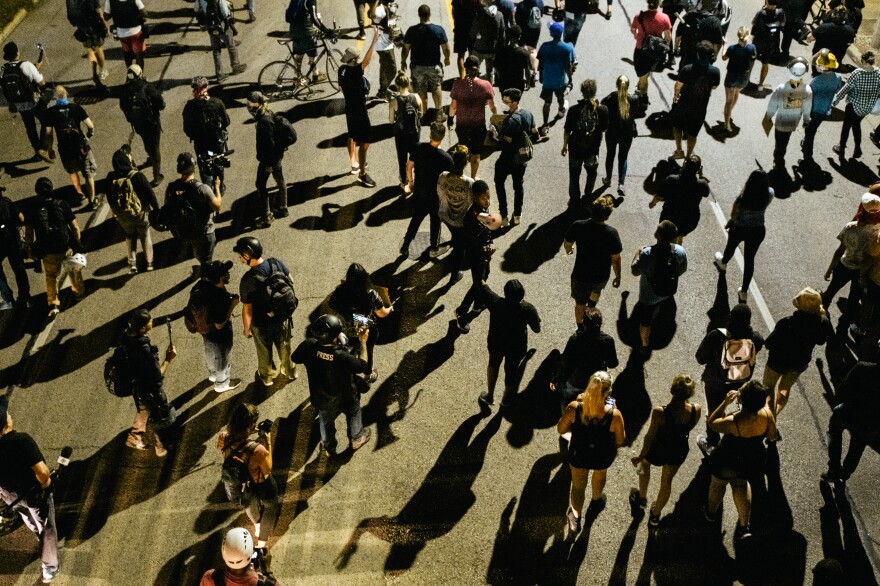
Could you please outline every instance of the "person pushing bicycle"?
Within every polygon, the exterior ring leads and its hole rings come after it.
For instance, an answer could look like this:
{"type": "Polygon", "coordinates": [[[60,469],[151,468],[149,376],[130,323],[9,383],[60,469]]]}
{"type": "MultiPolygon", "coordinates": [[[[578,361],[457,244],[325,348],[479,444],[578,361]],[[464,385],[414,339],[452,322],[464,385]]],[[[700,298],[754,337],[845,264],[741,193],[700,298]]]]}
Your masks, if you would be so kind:
{"type": "MultiPolygon", "coordinates": [[[[303,54],[308,56],[310,69],[317,56],[318,39],[322,35],[330,38],[331,42],[336,42],[336,33],[324,25],[317,10],[317,0],[291,0],[285,14],[285,19],[289,24],[289,31],[291,43],[291,51],[294,55],[294,63],[297,75],[301,77],[303,54]]],[[[314,72],[312,81],[317,81],[318,74],[314,72]]]]}

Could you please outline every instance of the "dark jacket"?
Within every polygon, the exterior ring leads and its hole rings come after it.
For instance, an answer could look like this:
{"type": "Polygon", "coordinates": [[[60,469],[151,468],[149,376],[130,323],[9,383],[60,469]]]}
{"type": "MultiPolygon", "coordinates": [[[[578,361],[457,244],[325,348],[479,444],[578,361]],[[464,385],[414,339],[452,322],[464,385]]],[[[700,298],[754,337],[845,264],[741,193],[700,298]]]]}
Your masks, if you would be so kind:
{"type": "Polygon", "coordinates": [[[267,109],[262,112],[256,119],[256,156],[259,163],[265,166],[274,165],[283,158],[284,151],[276,147],[275,135],[276,131],[276,115],[267,109]]]}
{"type": "Polygon", "coordinates": [[[125,330],[119,339],[118,345],[122,348],[125,353],[126,366],[135,381],[134,393],[137,400],[149,405],[151,396],[164,395],[162,392],[164,377],[161,372],[158,348],[152,344],[148,336],[135,333],[125,330]]]}
{"type": "Polygon", "coordinates": [[[226,130],[230,123],[228,115],[222,101],[215,97],[211,97],[206,100],[192,99],[185,104],[182,114],[185,134],[193,141],[197,151],[211,150],[219,153],[224,147],[227,135],[226,130]]]}
{"type": "Polygon", "coordinates": [[[472,23],[470,33],[471,43],[473,50],[481,53],[494,54],[505,44],[505,21],[502,12],[495,6],[482,7],[477,13],[472,23]]]}
{"type": "Polygon", "coordinates": [[[695,355],[697,362],[705,367],[702,379],[706,384],[715,387],[725,386],[727,382],[727,371],[721,367],[721,360],[724,343],[727,339],[751,339],[755,347],[756,354],[764,347],[764,339],[762,335],[753,331],[748,335],[744,336],[732,334],[730,328],[727,335],[719,329],[715,328],[706,334],[695,355]]]}
{"type": "Polygon", "coordinates": [[[120,153],[115,153],[112,159],[113,170],[107,175],[107,181],[111,182],[122,177],[127,177],[132,171],[136,171],[131,178],[131,181],[134,191],[141,203],[142,208],[147,212],[160,208],[155,192],[144,174],[135,168],[133,168],[129,159],[120,153]]]}
{"type": "Polygon", "coordinates": [[[161,129],[160,116],[160,111],[164,110],[166,105],[163,97],[154,85],[141,78],[128,80],[123,86],[119,101],[123,103],[128,95],[139,92],[143,92],[150,104],[152,111],[152,116],[151,125],[135,129],[140,133],[147,131],[161,129]]]}
{"type": "Polygon", "coordinates": [[[569,381],[575,388],[585,389],[590,378],[595,372],[616,368],[619,364],[615,343],[612,337],[602,332],[593,333],[581,329],[570,337],[563,352],[560,366],[552,380],[557,387],[569,381]]]}
{"type": "Polygon", "coordinates": [[[833,336],[833,330],[830,322],[827,317],[797,310],[792,315],[783,318],[778,322],[765,342],[769,352],[767,365],[776,372],[783,373],[795,371],[802,372],[808,367],[815,346],[824,344],[833,336]]]}

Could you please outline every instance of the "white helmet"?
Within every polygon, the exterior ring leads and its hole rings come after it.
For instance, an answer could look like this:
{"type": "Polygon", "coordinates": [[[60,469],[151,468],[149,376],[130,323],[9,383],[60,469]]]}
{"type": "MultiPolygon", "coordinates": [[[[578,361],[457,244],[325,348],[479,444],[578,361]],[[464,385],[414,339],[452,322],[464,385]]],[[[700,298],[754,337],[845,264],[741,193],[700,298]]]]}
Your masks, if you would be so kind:
{"type": "Polygon", "coordinates": [[[252,556],[254,552],[254,544],[252,536],[247,529],[241,528],[235,528],[228,531],[225,536],[222,544],[221,551],[224,562],[230,569],[240,569],[246,567],[251,561],[252,556]]]}
{"type": "Polygon", "coordinates": [[[69,272],[80,271],[87,266],[87,260],[85,255],[81,253],[76,253],[65,258],[63,262],[63,267],[69,272]]]}

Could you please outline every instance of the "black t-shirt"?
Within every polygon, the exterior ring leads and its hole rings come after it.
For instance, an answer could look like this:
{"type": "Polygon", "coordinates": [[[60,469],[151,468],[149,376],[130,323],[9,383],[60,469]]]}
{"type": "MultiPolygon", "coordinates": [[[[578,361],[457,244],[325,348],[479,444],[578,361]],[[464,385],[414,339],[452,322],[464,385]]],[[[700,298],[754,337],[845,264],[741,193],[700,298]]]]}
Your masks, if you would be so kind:
{"type": "Polygon", "coordinates": [[[272,322],[268,312],[267,301],[261,279],[265,279],[274,271],[280,271],[289,276],[289,270],[283,262],[275,258],[266,259],[260,264],[246,272],[241,278],[239,291],[241,303],[253,305],[252,323],[258,327],[264,327],[272,322]]]}
{"type": "Polygon", "coordinates": [[[665,200],[659,220],[670,220],[677,226],[679,236],[685,236],[691,232],[697,227],[700,217],[700,206],[702,199],[709,196],[709,185],[703,178],[688,179],[676,174],[668,177],[664,180],[659,189],[659,195],[665,200]]]}
{"type": "Polygon", "coordinates": [[[449,42],[443,27],[432,23],[420,24],[409,27],[405,34],[404,43],[411,46],[411,66],[433,66],[440,65],[441,46],[449,42]]]}
{"type": "Polygon", "coordinates": [[[712,90],[720,84],[721,80],[720,69],[706,62],[697,61],[683,67],[678,75],[678,81],[683,84],[680,95],[679,108],[683,108],[695,116],[704,116],[708,105],[712,90]]]}
{"type": "Polygon", "coordinates": [[[344,65],[339,68],[339,83],[343,93],[345,101],[345,105],[347,118],[359,117],[369,119],[366,104],[366,88],[364,80],[364,71],[360,64],[354,64],[352,65],[344,65]]]}
{"type": "Polygon", "coordinates": [[[2,252],[6,254],[13,252],[13,249],[17,247],[20,240],[20,236],[18,228],[20,224],[18,216],[20,211],[11,200],[4,196],[0,196],[0,247],[2,247],[2,252]]]}
{"type": "Polygon", "coordinates": [[[84,109],[78,104],[71,102],[66,104],[57,104],[47,110],[46,117],[46,122],[55,129],[58,142],[58,150],[63,159],[70,160],[81,156],[81,147],[84,136],[81,125],[88,117],[84,109]],[[75,128],[78,132],[69,132],[64,129],[75,128]]]}
{"type": "Polygon", "coordinates": [[[518,89],[524,92],[526,75],[531,70],[530,56],[527,48],[523,46],[516,46],[506,45],[497,52],[495,64],[498,74],[496,80],[500,92],[512,88],[518,89]]]}
{"type": "Polygon", "coordinates": [[[493,242],[491,231],[479,220],[479,214],[488,211],[473,203],[463,218],[463,239],[468,250],[474,255],[478,255],[482,254],[482,249],[493,242]]]}
{"type": "Polygon", "coordinates": [[[796,311],[791,315],[780,319],[767,339],[766,344],[769,352],[767,365],[777,372],[784,373],[792,371],[804,371],[809,365],[815,346],[825,344],[833,335],[833,329],[827,317],[800,311],[796,311]]]}
{"type": "Polygon", "coordinates": [[[493,352],[502,352],[525,353],[528,345],[528,328],[540,333],[541,320],[537,310],[531,303],[524,301],[514,302],[498,295],[486,286],[484,286],[484,294],[486,301],[486,305],[490,313],[490,319],[488,335],[488,351],[493,352]]]}
{"type": "Polygon", "coordinates": [[[347,400],[360,400],[355,396],[356,391],[353,386],[353,375],[358,374],[365,374],[370,371],[367,362],[352,354],[346,349],[335,346],[324,346],[316,339],[310,338],[303,341],[292,353],[291,360],[295,363],[305,365],[308,376],[311,403],[319,410],[337,408],[347,400]]]}
{"type": "Polygon", "coordinates": [[[823,24],[816,28],[813,32],[815,40],[814,52],[818,52],[822,49],[827,48],[835,55],[845,55],[848,47],[855,39],[855,32],[851,26],[832,22],[823,24]]]}
{"type": "Polygon", "coordinates": [[[752,31],[754,38],[754,44],[758,47],[759,51],[765,51],[777,43],[786,19],[785,13],[780,7],[772,10],[761,10],[754,16],[752,27],[752,31]]]}
{"type": "Polygon", "coordinates": [[[21,495],[33,487],[38,482],[32,467],[45,460],[36,443],[27,433],[12,431],[0,437],[0,478],[0,487],[8,491],[21,495]]]}
{"type": "Polygon", "coordinates": [[[574,243],[576,247],[576,256],[575,263],[572,273],[572,278],[587,284],[598,284],[609,280],[611,269],[611,257],[622,252],[622,244],[617,230],[609,225],[588,220],[581,220],[573,223],[565,235],[565,241],[574,243]]]}
{"type": "Polygon", "coordinates": [[[229,312],[232,296],[225,288],[221,288],[205,281],[203,281],[196,285],[200,288],[202,298],[207,310],[207,317],[210,324],[220,324],[225,322],[222,328],[205,335],[205,338],[219,344],[232,344],[233,334],[231,320],[226,320],[229,312]]]}
{"type": "Polygon", "coordinates": [[[215,97],[210,97],[206,100],[191,99],[185,104],[183,112],[184,132],[193,141],[197,152],[211,151],[217,153],[223,150],[230,121],[223,102],[215,97]]]}
{"type": "Polygon", "coordinates": [[[561,385],[567,381],[576,388],[585,389],[591,377],[596,371],[614,369],[619,363],[615,343],[612,337],[602,332],[592,336],[581,329],[569,338],[563,353],[560,367],[553,379],[556,385],[561,385]]]}
{"type": "Polygon", "coordinates": [[[371,289],[357,291],[343,283],[334,290],[329,300],[329,306],[347,320],[351,320],[354,313],[366,316],[370,316],[374,311],[382,308],[384,304],[380,295],[375,289],[371,289]]]}
{"type": "Polygon", "coordinates": [[[847,414],[850,419],[858,424],[863,432],[872,433],[877,433],[880,426],[876,415],[880,409],[880,395],[877,391],[877,382],[880,377],[880,365],[860,360],[848,373],[843,383],[840,394],[847,414]]]}
{"type": "Polygon", "coordinates": [[[569,134],[568,147],[572,156],[584,159],[598,154],[602,138],[602,133],[609,127],[609,111],[605,105],[597,104],[595,111],[591,116],[587,110],[588,116],[581,120],[584,115],[584,108],[593,108],[588,100],[582,100],[569,109],[565,121],[564,130],[569,134]],[[592,131],[589,135],[585,135],[589,121],[592,126],[592,131]]]}
{"type": "Polygon", "coordinates": [[[625,119],[621,117],[618,99],[616,92],[612,92],[601,100],[601,104],[606,107],[608,114],[607,136],[618,137],[633,137],[636,126],[635,118],[635,114],[639,106],[637,97],[633,94],[626,96],[629,103],[629,117],[625,119]]]}
{"type": "Polygon", "coordinates": [[[435,147],[428,142],[422,142],[415,147],[412,157],[414,164],[415,181],[413,191],[414,195],[426,202],[437,203],[437,185],[440,175],[444,172],[452,170],[452,158],[445,150],[435,147]]]}

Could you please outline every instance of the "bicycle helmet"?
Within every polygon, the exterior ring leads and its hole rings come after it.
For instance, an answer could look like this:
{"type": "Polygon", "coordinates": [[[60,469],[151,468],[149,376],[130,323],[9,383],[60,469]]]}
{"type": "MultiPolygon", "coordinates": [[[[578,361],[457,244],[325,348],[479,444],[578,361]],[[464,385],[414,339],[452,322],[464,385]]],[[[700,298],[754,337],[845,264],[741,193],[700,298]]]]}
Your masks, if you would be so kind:
{"type": "Polygon", "coordinates": [[[250,564],[254,551],[254,544],[252,536],[247,529],[241,528],[235,528],[228,531],[225,536],[221,548],[221,553],[224,561],[227,566],[232,569],[241,569],[250,564]]]}
{"type": "Polygon", "coordinates": [[[258,259],[262,257],[263,252],[263,248],[260,242],[257,238],[248,236],[238,239],[233,249],[233,252],[247,255],[252,259],[258,259]]]}
{"type": "Polygon", "coordinates": [[[62,262],[62,266],[66,271],[71,272],[81,271],[83,269],[87,267],[87,260],[85,255],[81,253],[76,253],[67,257],[62,262]]]}
{"type": "Polygon", "coordinates": [[[195,157],[191,153],[185,152],[179,154],[177,158],[177,172],[182,175],[188,175],[194,173],[196,165],[195,157]]]}
{"type": "Polygon", "coordinates": [[[315,338],[322,344],[330,344],[337,340],[342,331],[342,322],[336,315],[324,314],[317,318],[311,325],[311,335],[315,338]]]}
{"type": "Polygon", "coordinates": [[[35,191],[38,196],[45,197],[49,197],[53,194],[54,188],[52,181],[47,177],[41,177],[36,180],[35,186],[35,191]]]}

